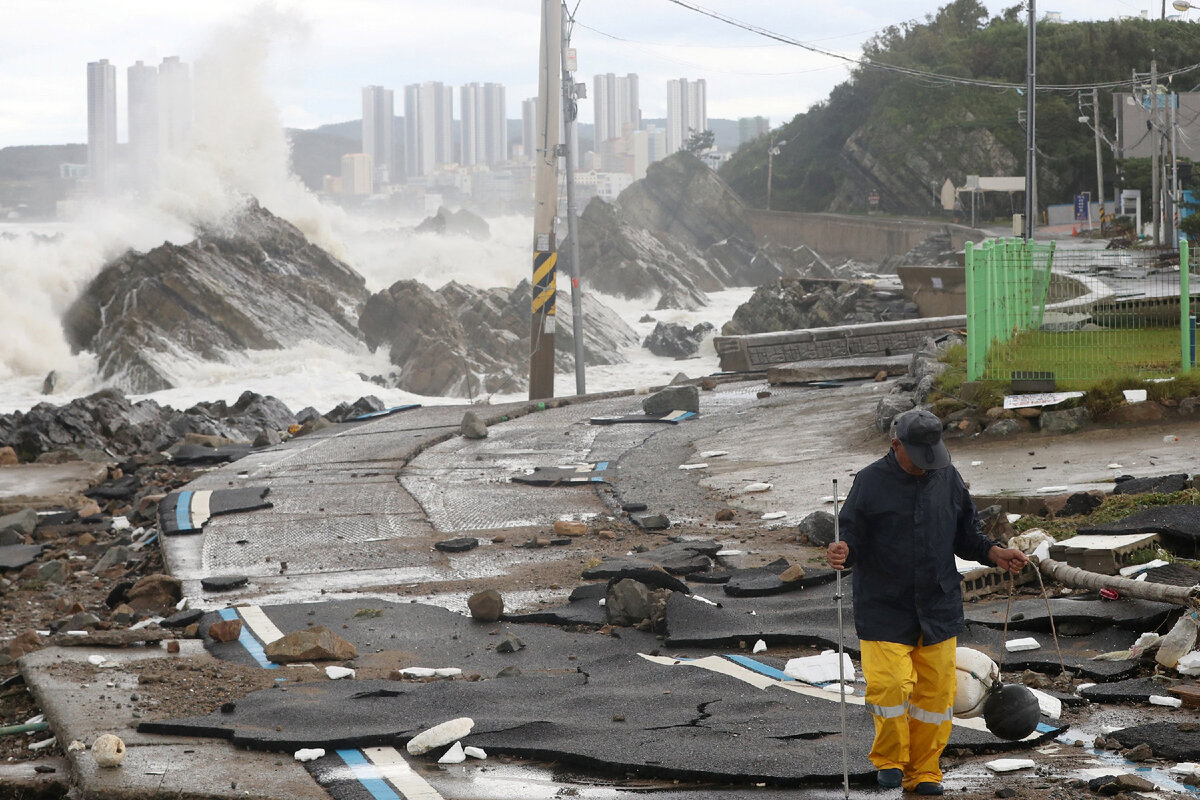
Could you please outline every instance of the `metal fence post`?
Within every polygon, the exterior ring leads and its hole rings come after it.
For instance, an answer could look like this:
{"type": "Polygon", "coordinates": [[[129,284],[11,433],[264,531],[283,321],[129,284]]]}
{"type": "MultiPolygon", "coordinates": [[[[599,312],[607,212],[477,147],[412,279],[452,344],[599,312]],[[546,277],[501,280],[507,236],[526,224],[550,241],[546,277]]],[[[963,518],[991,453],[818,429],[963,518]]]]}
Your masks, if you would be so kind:
{"type": "Polygon", "coordinates": [[[1181,338],[1181,374],[1189,374],[1194,357],[1194,322],[1190,312],[1190,249],[1187,239],[1181,239],[1179,246],[1180,260],[1180,296],[1181,338]]]}
{"type": "Polygon", "coordinates": [[[978,341],[982,334],[979,328],[978,311],[977,307],[978,289],[975,284],[976,277],[975,264],[975,250],[973,242],[967,241],[965,245],[965,279],[967,326],[967,381],[979,381],[979,374],[978,341]]]}

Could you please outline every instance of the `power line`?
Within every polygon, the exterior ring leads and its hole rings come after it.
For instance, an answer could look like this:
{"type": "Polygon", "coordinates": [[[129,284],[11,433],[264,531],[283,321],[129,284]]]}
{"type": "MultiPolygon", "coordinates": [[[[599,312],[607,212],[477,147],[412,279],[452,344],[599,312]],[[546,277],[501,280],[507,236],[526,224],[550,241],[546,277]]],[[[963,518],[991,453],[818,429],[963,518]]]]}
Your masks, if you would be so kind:
{"type": "MultiPolygon", "coordinates": [[[[666,0],[676,5],[732,26],[776,41],[863,68],[893,73],[916,78],[932,85],[960,85],[998,89],[1024,91],[1024,84],[966,78],[896,65],[867,58],[854,58],[815,46],[746,22],[741,21],[683,0],[666,0]]],[[[1038,84],[1036,90],[1048,92],[1074,92],[1082,90],[1119,88],[1130,84],[1129,79],[1111,82],[1082,84],[1038,84]]],[[[1200,62],[1162,74],[1161,78],[1184,74],[1200,69],[1200,62]]]]}

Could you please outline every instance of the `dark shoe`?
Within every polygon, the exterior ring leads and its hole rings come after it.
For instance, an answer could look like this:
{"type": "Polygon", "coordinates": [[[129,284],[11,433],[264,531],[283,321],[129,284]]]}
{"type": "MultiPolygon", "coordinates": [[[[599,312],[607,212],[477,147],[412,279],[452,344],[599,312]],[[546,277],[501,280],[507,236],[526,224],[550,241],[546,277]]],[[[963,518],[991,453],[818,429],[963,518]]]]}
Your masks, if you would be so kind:
{"type": "Polygon", "coordinates": [[[878,771],[877,776],[878,785],[884,788],[896,788],[901,786],[903,774],[901,769],[897,768],[891,768],[889,769],[882,769],[878,771]]]}
{"type": "Polygon", "coordinates": [[[933,782],[920,782],[915,789],[915,793],[919,795],[924,795],[931,796],[944,794],[943,786],[939,783],[933,782]]]}

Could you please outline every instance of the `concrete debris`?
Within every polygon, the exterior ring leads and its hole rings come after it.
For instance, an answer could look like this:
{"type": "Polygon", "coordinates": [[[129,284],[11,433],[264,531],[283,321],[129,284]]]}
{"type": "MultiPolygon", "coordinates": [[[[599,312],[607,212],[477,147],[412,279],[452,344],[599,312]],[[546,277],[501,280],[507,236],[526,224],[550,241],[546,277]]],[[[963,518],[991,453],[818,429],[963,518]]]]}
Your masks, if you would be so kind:
{"type": "Polygon", "coordinates": [[[324,668],[326,676],[331,680],[337,680],[345,678],[354,678],[356,673],[354,669],[338,666],[328,666],[324,668]]]}
{"type": "Polygon", "coordinates": [[[834,519],[832,514],[822,510],[818,510],[811,513],[803,518],[798,525],[798,537],[800,541],[819,547],[825,547],[832,543],[834,536],[834,519]]]}
{"type": "Polygon", "coordinates": [[[242,629],[242,619],[233,619],[231,620],[223,620],[216,622],[209,626],[208,635],[214,640],[218,642],[232,642],[237,641],[240,636],[242,629]]]}
{"type": "Polygon", "coordinates": [[[463,537],[459,538],[438,541],[434,545],[435,549],[443,552],[452,553],[457,553],[466,552],[474,549],[479,546],[479,540],[473,537],[463,537]]]}
{"type": "Polygon", "coordinates": [[[108,768],[119,766],[125,757],[126,751],[125,741],[113,734],[102,734],[95,739],[91,748],[92,755],[98,766],[108,768]]]}
{"type": "Polygon", "coordinates": [[[407,743],[406,748],[410,755],[421,755],[432,750],[457,741],[470,734],[475,722],[469,716],[452,719],[430,728],[418,734],[407,743]]]}
{"type": "Polygon", "coordinates": [[[1008,641],[1005,645],[1007,651],[1012,652],[1017,652],[1037,649],[1042,646],[1034,637],[1027,637],[1008,641]]]}
{"type": "Polygon", "coordinates": [[[496,652],[504,654],[515,653],[527,647],[522,640],[510,632],[506,632],[503,639],[496,646],[496,652]]]}
{"type": "Polygon", "coordinates": [[[472,746],[464,747],[464,753],[469,757],[483,760],[487,758],[487,752],[482,748],[472,746]]]}
{"type": "Polygon", "coordinates": [[[659,416],[667,414],[673,411],[688,411],[699,414],[699,391],[697,387],[692,385],[678,385],[668,387],[645,398],[642,403],[643,411],[647,416],[659,416]]]}

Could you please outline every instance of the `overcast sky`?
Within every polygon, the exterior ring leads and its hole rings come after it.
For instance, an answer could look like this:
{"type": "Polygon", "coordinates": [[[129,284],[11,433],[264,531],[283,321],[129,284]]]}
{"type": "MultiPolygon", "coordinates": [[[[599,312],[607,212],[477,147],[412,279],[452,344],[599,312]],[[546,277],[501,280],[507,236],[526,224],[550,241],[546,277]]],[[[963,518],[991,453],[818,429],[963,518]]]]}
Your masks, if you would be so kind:
{"type": "MultiPolygon", "coordinates": [[[[102,0],[17,0],[7,5],[0,31],[0,146],[86,142],[86,62],[107,57],[118,69],[119,139],[125,141],[125,69],[139,59],[153,65],[174,54],[192,63],[233,27],[254,26],[270,49],[262,89],[277,104],[283,125],[307,128],[361,117],[361,86],[375,83],[396,90],[396,114],[403,115],[402,90],[406,84],[437,80],[456,87],[469,82],[502,82],[507,88],[508,116],[519,118],[521,100],[536,95],[540,0],[283,0],[257,7],[242,0],[102,0]]],[[[577,22],[571,43],[579,53],[577,79],[589,83],[595,73],[639,74],[643,117],[665,117],[665,83],[670,78],[706,79],[709,118],[766,115],[774,128],[821,100],[848,75],[846,63],[741,30],[667,0],[568,0],[577,22]]],[[[942,3],[932,0],[703,0],[698,5],[748,24],[851,57],[860,55],[862,43],[886,27],[933,14],[942,3]]],[[[1134,16],[1146,10],[1157,17],[1162,5],[1138,0],[1041,0],[1038,13],[1059,12],[1066,21],[1134,16]]],[[[1016,0],[987,1],[993,15],[1016,4],[1016,0]]],[[[592,121],[590,100],[580,107],[581,122],[592,121]]]]}

